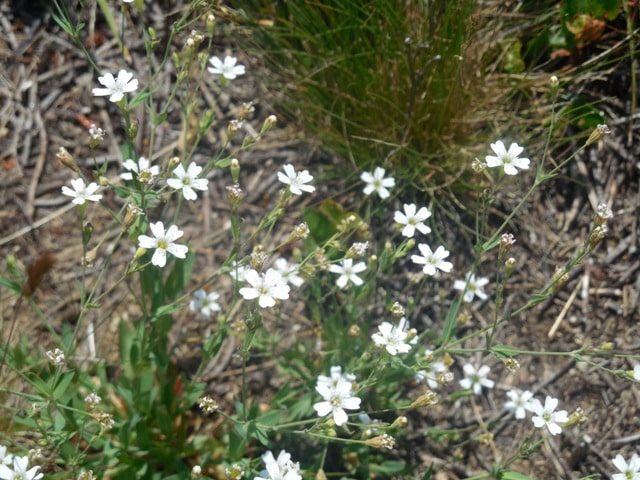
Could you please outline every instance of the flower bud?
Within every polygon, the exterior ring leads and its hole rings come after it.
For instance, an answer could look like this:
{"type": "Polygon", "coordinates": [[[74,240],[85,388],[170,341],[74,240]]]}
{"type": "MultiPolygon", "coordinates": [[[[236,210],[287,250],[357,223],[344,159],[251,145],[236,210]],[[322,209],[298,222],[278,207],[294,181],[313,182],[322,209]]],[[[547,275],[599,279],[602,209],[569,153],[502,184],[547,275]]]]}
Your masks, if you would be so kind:
{"type": "Polygon", "coordinates": [[[209,13],[206,17],[205,23],[208,36],[211,37],[213,36],[215,30],[216,20],[215,16],[213,13],[209,13]]]}
{"type": "Polygon", "coordinates": [[[395,445],[395,439],[389,435],[385,433],[385,434],[371,438],[365,441],[365,445],[375,448],[384,449],[382,448],[391,450],[395,445]]]}
{"type": "Polygon", "coordinates": [[[254,249],[250,256],[249,264],[251,268],[257,271],[261,271],[266,259],[266,253],[262,245],[257,245],[254,249]]]}
{"type": "Polygon", "coordinates": [[[137,206],[131,203],[127,205],[127,209],[123,223],[121,229],[122,233],[126,232],[136,220],[138,216],[144,214],[143,210],[137,206]]]}
{"type": "Polygon", "coordinates": [[[96,147],[103,141],[105,133],[102,129],[98,127],[94,124],[92,124],[89,129],[89,146],[92,151],[96,147]]]}
{"type": "Polygon", "coordinates": [[[406,416],[398,416],[391,425],[391,428],[403,428],[407,425],[408,421],[406,416]]]}
{"type": "Polygon", "coordinates": [[[230,171],[232,178],[233,182],[237,184],[238,182],[239,175],[240,171],[240,166],[239,162],[237,158],[232,158],[230,164],[230,171]]]}
{"type": "Polygon", "coordinates": [[[309,229],[307,223],[302,223],[295,227],[293,231],[290,235],[288,241],[290,242],[308,238],[309,233],[309,229]]]}
{"type": "Polygon", "coordinates": [[[514,237],[511,233],[505,233],[501,235],[499,247],[498,260],[502,261],[510,251],[511,247],[516,241],[514,237]]]}
{"type": "Polygon", "coordinates": [[[127,129],[127,134],[130,140],[134,140],[138,132],[139,128],[139,121],[136,119],[132,119],[130,124],[127,129]]]}
{"type": "Polygon", "coordinates": [[[169,158],[169,169],[172,170],[176,168],[181,162],[180,158],[176,156],[169,158]]]}
{"type": "Polygon", "coordinates": [[[603,137],[610,134],[612,132],[606,124],[599,124],[592,132],[585,143],[585,147],[590,145],[598,141],[603,137]]]}
{"type": "Polygon", "coordinates": [[[392,317],[397,320],[405,316],[405,310],[403,306],[398,302],[396,301],[392,306],[390,310],[390,312],[392,317]]]}
{"type": "Polygon", "coordinates": [[[348,331],[348,336],[352,338],[357,338],[360,336],[361,330],[359,326],[355,324],[351,325],[348,331]]]}
{"type": "Polygon", "coordinates": [[[262,135],[266,133],[275,125],[277,121],[277,117],[274,115],[270,115],[265,120],[260,131],[260,135],[262,135]]]}
{"type": "Polygon", "coordinates": [[[191,479],[196,480],[200,479],[202,475],[202,470],[200,466],[198,465],[194,465],[192,468],[191,473],[190,475],[191,479]]]}
{"type": "Polygon", "coordinates": [[[410,408],[415,409],[420,408],[426,406],[430,406],[438,403],[438,399],[437,394],[430,390],[428,392],[422,395],[415,400],[411,403],[410,408]]]}
{"type": "Polygon", "coordinates": [[[72,156],[64,147],[60,147],[55,157],[65,166],[75,172],[79,172],[79,169],[72,156]]]}

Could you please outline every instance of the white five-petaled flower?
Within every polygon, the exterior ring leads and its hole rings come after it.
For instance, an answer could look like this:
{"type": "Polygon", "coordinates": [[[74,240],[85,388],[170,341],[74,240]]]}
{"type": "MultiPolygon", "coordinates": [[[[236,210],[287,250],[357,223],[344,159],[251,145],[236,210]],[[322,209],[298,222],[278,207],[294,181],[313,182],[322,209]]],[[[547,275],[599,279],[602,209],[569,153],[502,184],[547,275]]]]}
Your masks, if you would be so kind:
{"type": "Polygon", "coordinates": [[[418,247],[422,255],[412,255],[411,259],[414,263],[424,265],[423,270],[424,274],[432,276],[436,274],[437,270],[440,270],[446,272],[450,272],[453,267],[453,263],[443,260],[450,255],[450,252],[446,250],[443,246],[438,246],[434,253],[427,244],[418,244],[418,247]]]}
{"type": "Polygon", "coordinates": [[[194,297],[191,301],[189,307],[191,311],[199,311],[203,316],[208,317],[214,312],[218,312],[221,308],[217,301],[220,297],[218,293],[212,292],[207,293],[204,289],[200,289],[194,292],[194,297]]]}
{"type": "Polygon", "coordinates": [[[507,151],[503,142],[499,140],[497,142],[491,144],[491,148],[497,156],[486,156],[485,160],[488,167],[503,167],[505,174],[510,175],[516,175],[518,172],[517,168],[524,169],[529,169],[530,160],[527,158],[519,158],[518,156],[525,150],[516,143],[512,143],[507,151]]]}
{"type": "Polygon", "coordinates": [[[525,418],[526,414],[526,410],[528,410],[530,402],[533,397],[533,393],[527,390],[521,392],[515,389],[507,392],[507,396],[508,396],[510,400],[504,404],[504,408],[509,411],[513,411],[516,419],[521,419],[525,418]]]}
{"type": "Polygon", "coordinates": [[[223,61],[215,55],[209,59],[211,67],[207,68],[209,72],[216,75],[220,75],[229,80],[234,80],[237,76],[246,74],[244,65],[237,65],[237,57],[226,56],[223,61]]]}
{"type": "Polygon", "coordinates": [[[291,455],[284,450],[281,450],[276,459],[271,451],[268,451],[262,455],[262,459],[265,464],[265,470],[260,472],[260,476],[254,478],[257,480],[301,480],[299,462],[291,462],[291,455]]]}
{"type": "Polygon", "coordinates": [[[560,400],[547,395],[546,397],[544,407],[541,403],[539,399],[532,399],[529,403],[527,409],[535,414],[532,418],[532,422],[536,428],[541,428],[545,426],[552,435],[556,435],[562,432],[560,424],[568,422],[569,418],[566,410],[555,411],[560,400]]]}
{"type": "Polygon", "coordinates": [[[281,257],[277,259],[274,263],[274,269],[279,272],[285,281],[289,284],[295,287],[299,287],[303,285],[304,279],[298,274],[300,265],[296,263],[289,263],[286,259],[281,257]]]}
{"type": "Polygon", "coordinates": [[[356,410],[360,408],[361,399],[357,397],[353,396],[353,389],[352,382],[347,378],[354,378],[348,374],[337,376],[332,367],[332,377],[329,382],[325,376],[319,376],[316,386],[316,390],[322,397],[324,401],[314,404],[313,407],[321,418],[322,417],[332,414],[334,421],[337,426],[341,426],[349,420],[345,410],[356,410]]]}
{"type": "Polygon", "coordinates": [[[474,274],[468,272],[465,276],[465,280],[456,280],[454,283],[454,289],[464,291],[463,300],[468,303],[473,301],[475,295],[482,300],[486,300],[489,296],[484,292],[483,287],[489,283],[489,279],[485,277],[476,278],[474,274]]]}
{"type": "Polygon", "coordinates": [[[394,221],[399,224],[404,226],[401,232],[403,236],[411,238],[415,235],[415,231],[417,230],[423,234],[427,234],[431,232],[431,228],[424,224],[424,221],[428,219],[431,215],[431,213],[427,207],[421,207],[418,211],[415,204],[403,204],[404,213],[398,210],[394,215],[394,221]]]}
{"type": "Polygon", "coordinates": [[[437,361],[433,360],[433,353],[430,349],[424,352],[426,357],[431,360],[430,363],[416,373],[414,378],[418,381],[422,381],[426,382],[430,389],[434,390],[440,386],[439,375],[447,371],[447,365],[442,361],[437,361]]]}
{"type": "Polygon", "coordinates": [[[622,473],[616,473],[611,476],[611,480],[640,480],[640,457],[635,453],[633,453],[628,463],[627,462],[622,455],[618,454],[612,461],[613,465],[622,473]]]}
{"type": "Polygon", "coordinates": [[[353,383],[356,379],[355,375],[348,373],[342,373],[342,366],[332,366],[330,369],[330,377],[319,375],[317,379],[317,384],[325,384],[332,388],[336,387],[340,381],[344,381],[353,383]]]}
{"type": "Polygon", "coordinates": [[[289,298],[289,294],[290,288],[282,277],[280,273],[270,267],[265,273],[259,274],[255,269],[248,269],[244,274],[245,280],[251,286],[240,288],[239,292],[245,300],[259,299],[258,303],[261,308],[274,307],[276,299],[284,300],[289,298]]]}
{"type": "Polygon", "coordinates": [[[172,172],[176,178],[167,179],[167,184],[171,187],[177,190],[183,189],[182,190],[183,195],[186,200],[197,200],[197,195],[194,189],[203,191],[207,189],[208,181],[206,178],[197,178],[202,171],[202,167],[197,165],[195,162],[191,162],[186,171],[182,165],[178,165],[172,172]]]}
{"type": "Polygon", "coordinates": [[[92,92],[94,96],[110,96],[109,100],[112,102],[119,102],[124,97],[124,93],[128,93],[136,91],[138,87],[138,80],[133,78],[133,74],[121,68],[116,79],[111,73],[106,73],[104,76],[98,77],[99,84],[103,84],[104,88],[94,88],[92,92]]]}
{"type": "Polygon", "coordinates": [[[478,370],[471,364],[466,364],[462,367],[466,377],[459,381],[461,387],[465,389],[471,389],[475,395],[480,395],[482,392],[482,387],[490,388],[494,387],[495,382],[487,377],[490,371],[490,367],[486,365],[482,365],[478,370]]]}
{"type": "Polygon", "coordinates": [[[7,453],[7,447],[0,445],[0,464],[4,465],[8,465],[12,464],[13,460],[13,455],[9,453],[7,453]]]}
{"type": "Polygon", "coordinates": [[[291,193],[297,195],[302,195],[303,192],[308,192],[310,193],[315,191],[315,187],[307,184],[313,180],[313,176],[309,174],[308,170],[304,170],[300,172],[296,172],[292,164],[288,164],[284,165],[284,173],[278,171],[277,173],[278,180],[288,186],[291,193]]]}
{"type": "Polygon", "coordinates": [[[62,186],[62,193],[73,198],[72,203],[82,205],[87,201],[97,202],[102,198],[102,194],[96,194],[100,187],[94,182],[90,182],[87,186],[82,178],[72,179],[71,183],[73,190],[66,186],[62,186]]]}
{"type": "Polygon", "coordinates": [[[376,167],[373,173],[369,172],[363,172],[360,177],[362,181],[366,183],[363,193],[368,196],[375,192],[378,194],[380,198],[384,200],[390,196],[389,188],[395,186],[395,181],[393,177],[385,177],[385,169],[381,167],[376,167]]]}
{"type": "Polygon", "coordinates": [[[340,274],[335,284],[341,289],[346,287],[348,282],[350,282],[357,286],[361,286],[364,282],[357,274],[366,270],[366,265],[363,261],[353,265],[353,259],[344,259],[341,264],[334,264],[330,265],[329,270],[330,272],[340,274]]]}
{"type": "Polygon", "coordinates": [[[154,248],[156,249],[152,257],[152,264],[161,267],[166,266],[166,254],[168,252],[180,259],[184,259],[188,251],[188,247],[184,245],[179,245],[173,242],[183,236],[184,232],[178,229],[177,225],[171,225],[165,233],[163,222],[159,221],[149,225],[154,237],[150,237],[146,235],[142,235],[138,236],[139,247],[147,249],[154,248]]]}
{"type": "Polygon", "coordinates": [[[42,478],[43,474],[38,472],[41,466],[35,466],[29,469],[29,460],[28,456],[19,457],[14,455],[12,468],[4,464],[0,464],[0,480],[38,480],[42,478]]]}
{"type": "Polygon", "coordinates": [[[160,172],[159,166],[155,165],[151,167],[150,161],[144,157],[140,157],[136,163],[133,159],[128,159],[123,162],[123,166],[127,171],[120,174],[120,177],[125,180],[132,180],[133,176],[132,172],[134,172],[138,181],[143,184],[147,184],[152,182],[156,176],[158,176],[160,172]]]}
{"type": "Polygon", "coordinates": [[[377,347],[384,347],[390,355],[394,356],[399,353],[406,353],[410,351],[412,345],[418,341],[416,335],[409,339],[409,326],[405,317],[402,317],[397,325],[393,325],[389,322],[383,321],[378,327],[379,332],[373,333],[371,337],[377,347]]]}

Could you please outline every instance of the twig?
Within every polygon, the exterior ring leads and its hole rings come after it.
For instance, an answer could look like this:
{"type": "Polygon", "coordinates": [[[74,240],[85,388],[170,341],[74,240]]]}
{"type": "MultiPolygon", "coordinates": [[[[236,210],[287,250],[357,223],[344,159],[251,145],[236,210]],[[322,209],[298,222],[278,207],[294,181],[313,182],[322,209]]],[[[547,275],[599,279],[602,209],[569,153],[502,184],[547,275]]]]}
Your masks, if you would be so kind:
{"type": "MultiPolygon", "coordinates": [[[[556,332],[563,320],[566,314],[573,303],[576,297],[582,283],[582,281],[578,281],[574,289],[562,310],[555,321],[548,333],[548,338],[553,338],[556,332]]],[[[583,275],[583,279],[585,278],[583,275]]]]}

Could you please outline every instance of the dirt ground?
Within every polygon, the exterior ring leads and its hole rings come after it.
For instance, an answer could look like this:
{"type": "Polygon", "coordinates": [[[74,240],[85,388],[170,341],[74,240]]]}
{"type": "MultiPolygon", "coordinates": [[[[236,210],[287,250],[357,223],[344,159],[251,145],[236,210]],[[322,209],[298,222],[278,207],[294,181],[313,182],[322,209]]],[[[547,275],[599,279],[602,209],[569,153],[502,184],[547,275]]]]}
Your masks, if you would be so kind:
{"type": "MultiPolygon", "coordinates": [[[[593,363],[577,363],[566,357],[522,356],[519,372],[497,378],[497,390],[478,399],[475,411],[486,422],[496,417],[510,385],[557,397],[567,409],[583,408],[588,421],[548,441],[538,453],[513,465],[515,469],[541,479],[575,479],[596,473],[607,479],[612,472],[611,459],[619,452],[628,458],[632,452],[640,452],[640,391],[637,385],[597,368],[596,364],[611,370],[631,370],[636,362],[623,358],[628,354],[640,354],[640,262],[638,236],[640,213],[640,130],[637,114],[632,115],[628,64],[620,64],[610,78],[597,80],[588,86],[593,95],[607,97],[602,108],[613,132],[568,165],[561,177],[545,186],[525,207],[515,233],[518,239],[513,251],[520,267],[508,286],[505,307],[520,305],[527,294],[548,282],[557,266],[563,265],[585,240],[599,203],[606,202],[614,212],[607,237],[593,255],[572,271],[568,283],[554,298],[515,318],[502,330],[500,341],[526,351],[571,351],[586,345],[597,347],[609,341],[615,354],[588,358],[593,363]]],[[[59,193],[72,176],[55,158],[58,147],[65,146],[88,174],[93,166],[87,146],[87,127],[93,122],[109,132],[98,153],[110,163],[109,174],[115,178],[122,164],[118,139],[123,133],[114,106],[90,93],[98,78],[80,52],[44,10],[25,8],[29,2],[0,2],[0,276],[9,276],[7,262],[12,256],[23,271],[42,252],[53,252],[58,262],[33,299],[45,314],[46,322],[14,311],[15,299],[6,289],[0,290],[2,341],[6,341],[10,321],[17,320],[16,340],[26,332],[38,349],[49,348],[48,329],[78,318],[79,294],[75,285],[82,254],[78,221],[69,199],[59,193]]],[[[430,427],[446,418],[451,426],[475,425],[474,410],[445,402],[426,413],[411,413],[408,434],[399,439],[398,453],[413,463],[447,465],[437,478],[464,479],[491,465],[492,449],[507,450],[530,433],[528,426],[511,423],[494,434],[494,444],[467,443],[452,453],[425,435],[430,427]],[[448,463],[454,455],[463,458],[452,466],[448,463]]],[[[265,206],[273,203],[278,191],[274,172],[284,163],[295,162],[317,173],[336,160],[301,141],[293,125],[264,139],[248,154],[238,153],[246,193],[245,216],[258,218],[265,206]]],[[[190,206],[184,228],[199,256],[200,268],[219,263],[229,247],[222,244],[229,231],[225,188],[229,180],[214,172],[210,178],[210,189],[202,201],[190,206]]],[[[214,81],[203,86],[202,107],[216,111],[216,124],[193,160],[202,163],[216,147],[243,102],[256,101],[253,119],[246,128],[256,130],[271,112],[262,98],[259,77],[249,75],[221,92],[214,81]]],[[[98,354],[108,358],[116,325],[114,312],[127,314],[126,293],[117,291],[103,308],[110,314],[93,318],[98,354]]],[[[87,46],[101,66],[113,72],[120,66],[118,48],[103,25],[99,25],[87,46]]],[[[164,159],[177,152],[182,128],[178,116],[169,115],[169,121],[159,129],[153,150],[164,159]]],[[[185,312],[175,341],[189,338],[189,330],[205,336],[209,327],[185,312]]],[[[108,214],[92,205],[88,212],[98,236],[116,237],[106,229],[108,214]]],[[[220,384],[231,376],[233,344],[210,376],[220,384]]],[[[150,148],[143,109],[137,112],[142,127],[137,139],[141,153],[150,148]]],[[[144,61],[139,39],[129,39],[133,71],[144,61]]],[[[482,306],[469,310],[472,326],[488,323],[488,308],[482,306]]],[[[160,7],[152,1],[149,14],[161,32],[167,27],[160,7]]],[[[470,247],[467,238],[451,235],[451,252],[470,247]]],[[[158,96],[167,91],[172,72],[161,75],[158,96]]],[[[123,269],[135,249],[134,245],[115,261],[123,269]]],[[[114,209],[120,208],[117,197],[106,192],[104,201],[114,209]]],[[[345,188],[319,187],[319,197],[345,188]]],[[[179,354],[188,365],[189,350],[187,342],[179,354]]],[[[259,388],[271,388],[270,378],[261,378],[259,388]]],[[[98,275],[98,262],[87,270],[90,277],[98,275]]],[[[427,311],[424,318],[434,318],[441,312],[427,311]]],[[[217,54],[225,54],[225,45],[217,44],[217,54]]],[[[471,429],[469,439],[481,432],[471,429]]]]}

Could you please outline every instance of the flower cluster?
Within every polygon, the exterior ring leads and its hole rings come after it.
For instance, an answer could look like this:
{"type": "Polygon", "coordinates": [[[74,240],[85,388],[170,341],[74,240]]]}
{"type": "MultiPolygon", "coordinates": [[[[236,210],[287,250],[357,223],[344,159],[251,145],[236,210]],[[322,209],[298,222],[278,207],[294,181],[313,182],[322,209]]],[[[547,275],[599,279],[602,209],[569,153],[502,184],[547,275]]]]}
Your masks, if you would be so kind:
{"type": "Polygon", "coordinates": [[[353,384],[355,377],[351,374],[346,373],[342,375],[342,368],[339,366],[333,366],[329,377],[322,375],[318,377],[315,389],[322,397],[324,401],[313,404],[313,407],[321,418],[331,414],[336,425],[340,426],[344,424],[349,420],[345,410],[356,410],[360,408],[361,399],[355,396],[353,390],[353,384]]]}

